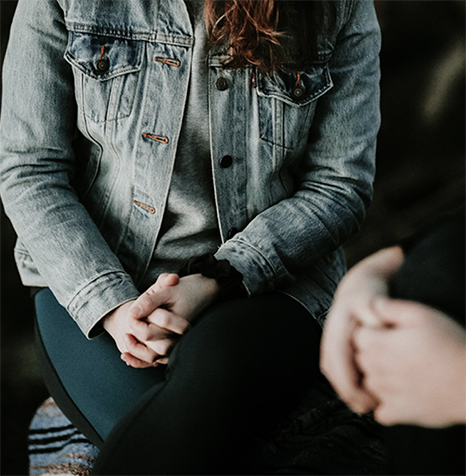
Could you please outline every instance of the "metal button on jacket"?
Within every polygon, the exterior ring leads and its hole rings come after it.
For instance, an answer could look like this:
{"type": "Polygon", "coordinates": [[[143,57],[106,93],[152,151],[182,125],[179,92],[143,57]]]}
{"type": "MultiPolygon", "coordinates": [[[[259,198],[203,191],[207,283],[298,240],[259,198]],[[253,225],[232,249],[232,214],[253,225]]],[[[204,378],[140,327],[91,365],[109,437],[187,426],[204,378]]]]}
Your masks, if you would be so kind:
{"type": "Polygon", "coordinates": [[[221,168],[227,168],[231,166],[233,162],[233,158],[229,155],[226,155],[219,160],[219,164],[221,168]]]}
{"type": "Polygon", "coordinates": [[[305,93],[305,88],[302,86],[298,85],[294,87],[291,93],[292,97],[296,100],[302,99],[305,93]]]}
{"type": "Polygon", "coordinates": [[[97,60],[95,64],[95,69],[97,74],[104,74],[108,71],[110,66],[110,62],[108,58],[102,58],[98,60],[97,60]]]}
{"type": "Polygon", "coordinates": [[[221,77],[217,79],[215,84],[217,89],[220,91],[223,91],[229,88],[229,83],[227,79],[223,77],[221,77]]]}
{"type": "Polygon", "coordinates": [[[227,238],[228,240],[234,237],[239,231],[236,227],[232,227],[227,233],[227,238]]]}

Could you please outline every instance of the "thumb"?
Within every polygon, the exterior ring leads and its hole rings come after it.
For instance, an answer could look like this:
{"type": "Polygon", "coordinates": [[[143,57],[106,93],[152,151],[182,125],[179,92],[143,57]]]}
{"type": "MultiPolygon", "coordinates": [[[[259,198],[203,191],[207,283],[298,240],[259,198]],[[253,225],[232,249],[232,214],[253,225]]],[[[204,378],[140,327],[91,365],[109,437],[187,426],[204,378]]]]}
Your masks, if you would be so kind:
{"type": "Polygon", "coordinates": [[[154,292],[146,292],[139,296],[137,300],[132,304],[129,310],[130,316],[135,319],[145,318],[150,314],[156,309],[162,306],[167,304],[170,299],[171,294],[170,291],[171,287],[164,287],[154,292]]]}
{"type": "Polygon", "coordinates": [[[162,305],[167,304],[166,300],[170,293],[169,288],[179,285],[180,279],[178,275],[173,273],[161,273],[156,282],[145,291],[133,304],[130,309],[130,316],[137,319],[145,317],[152,312],[158,307],[162,305]]]}
{"type": "Polygon", "coordinates": [[[168,286],[175,286],[179,284],[180,279],[178,275],[173,273],[164,273],[160,274],[156,282],[148,291],[152,289],[153,288],[155,290],[161,287],[168,286]]]}

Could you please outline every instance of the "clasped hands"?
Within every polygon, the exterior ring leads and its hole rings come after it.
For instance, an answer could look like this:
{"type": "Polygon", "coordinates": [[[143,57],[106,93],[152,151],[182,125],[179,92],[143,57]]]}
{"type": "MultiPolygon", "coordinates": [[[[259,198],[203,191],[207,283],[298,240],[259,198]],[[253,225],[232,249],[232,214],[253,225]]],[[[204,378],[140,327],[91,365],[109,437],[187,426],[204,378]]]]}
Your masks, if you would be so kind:
{"type": "Polygon", "coordinates": [[[104,328],[113,338],[121,354],[121,358],[129,365],[135,368],[142,368],[153,367],[167,363],[171,352],[182,335],[189,331],[192,321],[203,310],[215,301],[219,291],[219,287],[216,281],[198,274],[191,275],[180,278],[175,274],[164,274],[160,275],[156,282],[136,300],[125,303],[107,316],[103,321],[104,328]]]}
{"type": "Polygon", "coordinates": [[[388,298],[388,281],[400,266],[404,258],[400,247],[392,247],[380,251],[362,261],[348,272],[338,288],[324,328],[321,350],[321,369],[342,399],[358,413],[373,411],[375,419],[383,424],[410,424],[432,427],[442,427],[466,422],[466,349],[465,332],[462,327],[440,311],[416,302],[388,298]]]}

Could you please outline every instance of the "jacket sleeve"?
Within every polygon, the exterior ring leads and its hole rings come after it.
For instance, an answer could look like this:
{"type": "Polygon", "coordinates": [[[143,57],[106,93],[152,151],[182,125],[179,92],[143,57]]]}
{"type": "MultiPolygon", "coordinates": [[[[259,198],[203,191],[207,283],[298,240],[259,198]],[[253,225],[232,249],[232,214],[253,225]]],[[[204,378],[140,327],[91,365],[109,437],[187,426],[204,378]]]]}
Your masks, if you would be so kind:
{"type": "Polygon", "coordinates": [[[448,315],[465,328],[466,304],[465,294],[466,286],[466,263],[465,259],[466,249],[466,221],[465,208],[461,208],[437,220],[428,227],[403,240],[400,244],[404,254],[404,261],[398,270],[391,278],[389,284],[389,294],[392,298],[397,299],[416,301],[435,308],[448,315]]]}
{"type": "Polygon", "coordinates": [[[243,274],[245,286],[250,294],[266,292],[292,282],[298,274],[338,247],[359,228],[372,195],[372,187],[375,171],[375,158],[376,138],[380,124],[379,99],[380,71],[379,67],[380,31],[372,1],[355,0],[348,9],[337,36],[329,67],[334,87],[318,100],[315,116],[310,131],[307,147],[295,177],[299,187],[293,196],[280,202],[257,215],[242,232],[226,242],[216,253],[217,259],[226,259],[243,274]]]}
{"type": "Polygon", "coordinates": [[[4,64],[3,81],[2,113],[0,131],[0,160],[1,194],[5,209],[21,241],[27,249],[42,277],[60,302],[67,310],[87,336],[102,317],[122,303],[138,296],[138,292],[131,279],[103,238],[86,210],[80,203],[70,183],[74,172],[74,157],[72,141],[76,133],[76,109],[72,71],[63,57],[67,42],[67,33],[61,8],[55,0],[19,0],[4,64]]]}

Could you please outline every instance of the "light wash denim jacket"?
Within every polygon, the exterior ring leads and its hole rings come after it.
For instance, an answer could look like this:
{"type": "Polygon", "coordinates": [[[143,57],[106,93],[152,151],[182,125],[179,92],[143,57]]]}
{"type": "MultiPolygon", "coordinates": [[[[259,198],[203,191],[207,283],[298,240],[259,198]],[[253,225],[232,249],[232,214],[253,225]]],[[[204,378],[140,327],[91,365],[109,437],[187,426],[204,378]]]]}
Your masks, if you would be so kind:
{"type": "MultiPolygon", "coordinates": [[[[194,38],[188,13],[183,0],[19,0],[4,66],[0,145],[1,159],[1,192],[5,209],[19,236],[15,254],[21,276],[25,285],[48,286],[87,336],[92,336],[97,322],[108,312],[141,293],[138,289],[149,264],[161,226],[186,100],[194,38]]],[[[336,24],[319,43],[319,59],[299,73],[263,75],[251,67],[233,70],[222,68],[222,48],[211,48],[208,87],[212,168],[217,214],[222,244],[216,252],[217,259],[226,259],[243,274],[245,287],[251,295],[278,290],[296,298],[321,322],[330,304],[336,285],[346,268],[340,245],[357,230],[372,195],[376,137],[379,126],[379,66],[380,32],[371,0],[343,0],[338,2],[336,24]],[[298,100],[292,92],[298,81],[305,93],[298,100]]]]}

